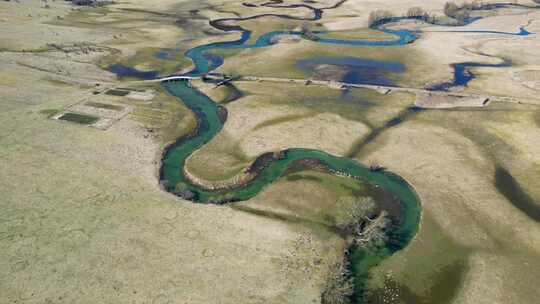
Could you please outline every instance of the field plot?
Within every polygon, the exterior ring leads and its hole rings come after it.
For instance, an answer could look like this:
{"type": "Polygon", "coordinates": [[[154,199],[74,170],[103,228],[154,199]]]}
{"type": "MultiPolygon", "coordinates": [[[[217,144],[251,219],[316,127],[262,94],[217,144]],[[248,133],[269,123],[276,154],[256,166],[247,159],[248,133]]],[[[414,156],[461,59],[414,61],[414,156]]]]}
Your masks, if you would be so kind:
{"type": "MultiPolygon", "coordinates": [[[[91,101],[84,101],[68,107],[67,109],[52,117],[52,119],[77,123],[91,126],[98,129],[105,130],[111,127],[114,123],[123,118],[131,112],[131,108],[127,106],[123,106],[116,104],[91,101]]],[[[94,94],[90,99],[97,99],[94,94]]]]}

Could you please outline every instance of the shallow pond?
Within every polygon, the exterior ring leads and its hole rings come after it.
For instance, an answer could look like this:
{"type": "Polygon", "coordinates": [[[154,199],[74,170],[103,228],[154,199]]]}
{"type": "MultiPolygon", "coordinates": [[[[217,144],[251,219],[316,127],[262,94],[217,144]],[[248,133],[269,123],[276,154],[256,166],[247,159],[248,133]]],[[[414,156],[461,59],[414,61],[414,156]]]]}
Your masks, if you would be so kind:
{"type": "Polygon", "coordinates": [[[405,71],[405,65],[399,62],[389,61],[380,61],[347,56],[341,57],[315,57],[307,59],[301,59],[296,62],[296,66],[309,75],[322,79],[340,81],[348,83],[359,84],[388,85],[393,85],[392,81],[388,75],[392,73],[401,73],[405,71]]]}

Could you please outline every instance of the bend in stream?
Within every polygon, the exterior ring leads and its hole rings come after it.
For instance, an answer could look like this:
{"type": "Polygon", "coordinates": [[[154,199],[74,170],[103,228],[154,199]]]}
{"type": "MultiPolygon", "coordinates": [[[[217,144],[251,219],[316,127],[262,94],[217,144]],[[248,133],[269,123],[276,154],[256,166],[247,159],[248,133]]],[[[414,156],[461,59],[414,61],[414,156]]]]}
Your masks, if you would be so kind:
{"type": "MultiPolygon", "coordinates": [[[[334,156],[323,151],[309,149],[293,148],[275,153],[265,153],[255,160],[250,170],[256,173],[255,177],[248,182],[230,188],[219,190],[210,190],[194,184],[186,176],[183,171],[186,159],[194,152],[214,138],[222,129],[226,115],[220,112],[226,111],[209,98],[184,80],[162,83],[163,88],[170,94],[179,98],[197,117],[197,127],[191,134],[179,139],[165,150],[160,171],[160,181],[166,190],[194,202],[219,204],[247,200],[255,196],[267,186],[281,177],[293,163],[306,159],[315,159],[326,168],[328,173],[349,177],[385,190],[398,198],[401,210],[399,219],[395,220],[389,231],[390,240],[385,246],[372,249],[353,247],[349,255],[351,266],[355,280],[355,293],[352,300],[356,303],[362,302],[362,294],[370,269],[395,252],[407,246],[418,230],[421,213],[420,201],[413,189],[404,179],[388,171],[374,171],[350,158],[334,156]]],[[[270,32],[260,36],[254,44],[248,44],[252,33],[239,26],[226,24],[231,22],[258,18],[268,16],[276,16],[289,19],[310,20],[319,20],[322,16],[324,9],[313,8],[306,4],[299,4],[294,7],[312,8],[314,16],[308,19],[276,14],[268,14],[242,18],[230,18],[214,20],[209,23],[216,28],[225,31],[241,31],[241,39],[214,43],[198,46],[187,51],[185,55],[193,61],[194,68],[184,76],[201,76],[220,66],[224,59],[208,52],[214,49],[235,49],[257,48],[272,45],[275,37],[282,35],[301,35],[301,32],[281,31],[270,32]]],[[[315,42],[322,43],[375,46],[401,45],[412,42],[418,38],[417,33],[405,30],[394,30],[384,29],[381,24],[380,30],[395,35],[396,39],[388,41],[344,40],[319,37],[315,42]]],[[[409,109],[394,120],[388,122],[383,128],[389,128],[401,122],[404,117],[416,112],[416,109],[409,109]]],[[[465,75],[459,81],[468,81],[465,72],[467,67],[480,66],[476,63],[461,64],[459,75],[465,75]]],[[[265,6],[286,7],[278,0],[271,0],[265,6]]],[[[335,8],[347,0],[342,0],[332,7],[325,9],[335,8]]],[[[374,138],[382,130],[375,130],[374,138]]]]}
{"type": "Polygon", "coordinates": [[[374,250],[364,250],[364,248],[354,248],[351,262],[355,280],[356,291],[355,299],[360,302],[364,285],[370,269],[392,253],[405,247],[415,235],[419,225],[421,210],[419,199],[410,185],[404,180],[395,174],[385,171],[374,172],[352,159],[334,156],[323,151],[295,148],[289,149],[273,154],[264,154],[255,161],[256,166],[251,167],[258,171],[256,177],[250,182],[230,189],[214,191],[193,185],[183,172],[183,167],[188,156],[208,142],[221,131],[223,124],[220,118],[218,105],[208,97],[189,85],[185,80],[175,82],[163,82],[162,86],[172,95],[179,97],[196,115],[198,122],[196,130],[191,134],[179,140],[174,144],[167,148],[163,158],[160,176],[161,182],[166,190],[195,202],[222,204],[237,201],[247,200],[256,195],[265,187],[281,177],[286,170],[294,163],[307,158],[316,159],[326,168],[328,173],[350,177],[384,190],[399,198],[400,207],[402,211],[399,219],[394,219],[394,224],[388,233],[391,241],[385,246],[374,250]]]}
{"type": "MultiPolygon", "coordinates": [[[[195,151],[199,149],[221,131],[223,123],[218,105],[185,81],[177,82],[163,82],[162,86],[172,95],[181,99],[184,104],[194,112],[197,118],[197,128],[191,133],[167,148],[163,156],[160,177],[161,182],[166,190],[195,202],[224,204],[230,202],[246,200],[258,194],[262,189],[276,180],[295,162],[309,158],[316,159],[327,168],[328,173],[347,176],[380,188],[399,198],[401,212],[399,219],[394,219],[394,224],[388,233],[392,241],[377,250],[366,250],[362,248],[353,248],[354,257],[351,261],[351,269],[355,277],[355,291],[353,302],[361,302],[365,281],[371,268],[396,251],[405,247],[415,235],[420,221],[421,209],[419,199],[410,185],[397,175],[384,171],[375,172],[351,159],[334,156],[322,151],[294,148],[276,153],[268,153],[261,155],[250,169],[256,171],[256,177],[249,182],[230,189],[214,191],[194,185],[185,175],[183,169],[186,159],[195,151]]],[[[200,76],[220,66],[223,62],[223,58],[217,58],[207,51],[214,49],[249,48],[265,47],[272,44],[274,37],[281,35],[302,35],[298,32],[271,32],[260,36],[254,44],[247,44],[252,33],[237,26],[226,26],[223,19],[211,22],[216,28],[229,31],[234,29],[242,32],[241,38],[233,41],[213,43],[192,48],[186,52],[186,56],[192,60],[195,67],[186,76],[200,76]]],[[[359,45],[397,45],[410,42],[415,35],[407,31],[394,31],[399,38],[391,42],[385,41],[381,43],[374,41],[338,41],[323,38],[317,41],[321,43],[335,43],[359,45]]],[[[313,17],[318,20],[322,15],[322,10],[313,17]]]]}
{"type": "Polygon", "coordinates": [[[495,64],[482,63],[476,62],[465,62],[452,64],[451,66],[454,70],[453,76],[453,80],[448,82],[444,82],[437,84],[431,86],[425,89],[432,91],[447,91],[454,87],[462,86],[466,87],[469,83],[471,81],[476,78],[476,75],[469,69],[474,68],[483,67],[494,68],[511,67],[512,63],[510,60],[502,58],[503,62],[495,64]]]}

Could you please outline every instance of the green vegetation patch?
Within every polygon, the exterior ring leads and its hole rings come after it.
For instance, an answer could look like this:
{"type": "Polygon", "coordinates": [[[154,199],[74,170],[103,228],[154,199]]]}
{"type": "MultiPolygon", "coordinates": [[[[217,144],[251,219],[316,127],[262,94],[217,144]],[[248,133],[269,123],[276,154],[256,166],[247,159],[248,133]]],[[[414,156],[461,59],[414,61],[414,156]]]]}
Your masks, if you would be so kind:
{"type": "Polygon", "coordinates": [[[113,89],[106,91],[107,96],[108,95],[117,96],[125,96],[129,94],[130,93],[129,91],[114,89],[113,89]]]}
{"type": "Polygon", "coordinates": [[[401,252],[396,256],[384,261],[377,267],[373,269],[364,298],[366,303],[385,303],[384,299],[392,298],[396,299],[395,303],[449,303],[458,293],[463,283],[464,277],[468,270],[467,262],[472,249],[458,243],[447,234],[443,229],[433,218],[431,212],[424,212],[421,231],[417,237],[423,241],[412,242],[407,250],[401,252]]]}
{"type": "Polygon", "coordinates": [[[338,222],[346,221],[346,217],[336,205],[346,204],[348,199],[361,197],[367,195],[367,185],[352,179],[333,175],[313,170],[307,170],[301,166],[297,167],[293,166],[285,176],[284,182],[290,183],[287,189],[297,189],[305,187],[311,189],[310,198],[306,199],[299,199],[307,194],[303,193],[294,193],[290,192],[286,199],[276,197],[276,201],[272,205],[275,210],[286,210],[300,218],[321,223],[329,227],[335,227],[338,222]],[[317,190],[309,187],[317,183],[317,190]],[[303,170],[298,172],[293,172],[296,170],[303,170]]]}
{"type": "Polygon", "coordinates": [[[384,286],[379,289],[374,289],[367,292],[364,298],[367,303],[387,303],[386,299],[391,298],[397,299],[395,303],[416,303],[420,304],[435,303],[450,303],[459,290],[464,275],[468,269],[466,263],[462,261],[459,261],[443,267],[435,271],[433,275],[432,285],[420,294],[411,289],[404,283],[398,281],[391,277],[385,278],[384,286]]]}
{"type": "Polygon", "coordinates": [[[62,110],[54,109],[42,109],[44,110],[40,110],[39,113],[46,115],[48,118],[52,117],[60,112],[62,110]]]}
{"type": "Polygon", "coordinates": [[[138,92],[144,92],[147,90],[143,89],[137,89],[131,88],[121,87],[116,88],[119,90],[131,91],[138,92]]]}
{"type": "Polygon", "coordinates": [[[94,116],[75,113],[67,113],[58,118],[58,119],[66,121],[74,122],[76,123],[88,125],[92,124],[98,121],[99,117],[94,116]]]}
{"type": "Polygon", "coordinates": [[[124,107],[116,105],[103,103],[95,102],[86,102],[85,105],[97,108],[106,109],[108,110],[121,111],[125,108],[124,107]]]}
{"type": "MultiPolygon", "coordinates": [[[[167,94],[160,89],[159,84],[156,84],[150,87],[157,90],[157,95],[148,103],[128,102],[134,108],[129,117],[142,124],[149,130],[156,134],[162,143],[171,143],[192,131],[196,126],[196,120],[191,111],[188,110],[182,102],[180,102],[175,98],[167,94]]],[[[128,101],[119,101],[122,103],[128,101]]]]}

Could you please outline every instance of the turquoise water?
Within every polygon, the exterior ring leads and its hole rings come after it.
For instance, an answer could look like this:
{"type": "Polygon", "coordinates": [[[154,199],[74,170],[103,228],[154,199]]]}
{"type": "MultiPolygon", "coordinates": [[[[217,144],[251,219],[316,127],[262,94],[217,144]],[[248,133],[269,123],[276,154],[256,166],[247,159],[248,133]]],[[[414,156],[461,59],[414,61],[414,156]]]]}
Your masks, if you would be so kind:
{"type": "Polygon", "coordinates": [[[358,248],[352,251],[351,259],[352,269],[356,279],[356,302],[361,302],[363,287],[370,269],[392,253],[405,247],[417,232],[420,219],[421,209],[419,199],[410,185],[400,177],[392,173],[384,171],[375,172],[352,159],[334,156],[323,151],[296,148],[285,150],[278,156],[272,158],[271,162],[260,170],[258,176],[251,182],[233,189],[218,191],[210,191],[191,184],[182,172],[186,158],[209,141],[222,130],[223,124],[220,119],[218,105],[208,97],[189,85],[185,80],[176,82],[165,82],[161,84],[170,94],[178,97],[194,112],[198,119],[198,127],[195,132],[187,137],[181,139],[167,149],[162,162],[161,175],[161,181],[166,190],[180,195],[195,202],[204,203],[212,202],[219,204],[246,200],[258,194],[262,189],[281,177],[287,168],[296,161],[307,158],[316,158],[327,167],[330,173],[345,175],[381,188],[399,198],[402,211],[400,220],[389,233],[391,241],[384,247],[368,251],[358,248]]]}
{"type": "MultiPolygon", "coordinates": [[[[328,168],[329,173],[344,175],[380,188],[392,194],[399,199],[402,211],[400,220],[393,223],[392,228],[389,232],[389,241],[385,246],[370,249],[360,248],[353,248],[349,255],[351,266],[355,280],[355,293],[352,300],[356,303],[361,303],[365,282],[369,275],[370,269],[395,252],[407,246],[418,230],[421,213],[421,204],[412,187],[404,180],[395,174],[385,171],[374,172],[365,166],[352,159],[334,156],[323,151],[295,148],[287,149],[268,158],[268,154],[260,157],[255,163],[265,163],[257,168],[258,175],[252,182],[227,190],[211,191],[192,184],[183,173],[182,169],[188,156],[214,138],[221,130],[223,126],[218,105],[212,100],[185,81],[162,82],[163,88],[170,94],[179,98],[196,116],[198,120],[197,128],[190,134],[168,147],[163,156],[160,177],[161,182],[166,190],[198,203],[212,203],[221,204],[247,200],[255,196],[268,185],[279,179],[290,165],[296,161],[307,158],[316,158],[328,168]]],[[[213,43],[195,47],[186,52],[186,56],[192,60],[195,67],[185,76],[202,76],[223,64],[223,58],[211,53],[212,50],[223,49],[241,49],[266,47],[275,43],[277,37],[285,35],[301,36],[301,32],[283,31],[270,32],[260,36],[253,44],[248,44],[252,33],[237,27],[231,27],[242,32],[242,38],[232,41],[213,43]]],[[[396,46],[411,43],[419,37],[417,33],[405,30],[391,30],[380,28],[384,32],[394,35],[395,39],[382,41],[333,39],[318,35],[317,43],[340,44],[359,46],[396,46]]]]}
{"type": "MultiPolygon", "coordinates": [[[[221,29],[239,31],[243,34],[240,39],[231,41],[212,43],[195,47],[186,52],[186,57],[190,58],[195,65],[194,69],[185,75],[196,76],[203,74],[216,68],[223,64],[223,59],[211,54],[210,50],[221,49],[252,49],[266,47],[276,43],[278,37],[289,35],[302,37],[302,32],[296,31],[274,31],[263,34],[252,44],[246,43],[250,40],[252,33],[240,27],[232,26],[220,26],[221,29]]],[[[408,19],[417,19],[408,17],[394,17],[383,21],[374,27],[382,32],[392,35],[394,39],[383,40],[349,39],[338,39],[325,37],[323,32],[315,32],[314,34],[316,43],[328,44],[358,46],[399,46],[411,43],[418,39],[420,32],[402,29],[397,30],[385,28],[385,24],[397,22],[408,19]]],[[[520,31],[516,33],[493,31],[455,31],[455,32],[478,33],[488,33],[506,35],[517,35],[521,36],[532,35],[524,27],[520,27],[520,31]]],[[[469,24],[481,19],[480,17],[469,18],[466,24],[469,24]]],[[[235,18],[241,21],[242,18],[235,18]]]]}
{"type": "MultiPolygon", "coordinates": [[[[223,59],[215,55],[211,54],[210,50],[223,49],[253,49],[265,47],[275,44],[277,40],[280,36],[296,36],[301,37],[303,33],[295,31],[275,31],[266,33],[262,35],[252,44],[247,43],[250,39],[252,34],[250,31],[244,30],[240,39],[232,41],[214,43],[198,46],[187,51],[185,56],[191,59],[195,66],[193,70],[185,74],[187,76],[199,76],[217,68],[223,64],[223,59]]],[[[384,29],[381,31],[395,36],[395,39],[382,41],[364,40],[350,40],[327,38],[318,35],[317,43],[330,44],[361,46],[394,46],[403,45],[415,41],[418,37],[416,32],[405,30],[396,30],[384,29]]]]}
{"type": "MultiPolygon", "coordinates": [[[[421,213],[421,208],[419,200],[411,186],[398,176],[389,172],[374,172],[365,166],[349,158],[337,157],[323,151],[304,149],[289,149],[281,152],[279,156],[272,157],[267,165],[259,168],[257,177],[251,182],[233,189],[214,191],[210,191],[192,184],[183,173],[182,169],[188,156],[208,142],[221,131],[223,124],[220,118],[218,105],[208,97],[189,85],[185,80],[176,82],[163,82],[162,86],[172,95],[177,97],[198,117],[198,125],[192,134],[179,140],[168,148],[163,157],[160,180],[165,189],[192,201],[202,203],[215,203],[222,204],[237,201],[244,201],[257,195],[262,189],[281,177],[287,168],[296,161],[307,158],[316,158],[328,168],[329,172],[345,175],[381,188],[399,198],[402,210],[400,219],[389,233],[392,241],[383,247],[368,251],[358,248],[351,250],[351,269],[355,278],[355,292],[352,300],[357,303],[361,302],[365,283],[371,268],[396,251],[405,247],[417,232],[421,213]]],[[[193,61],[195,68],[184,75],[189,76],[200,76],[220,66],[223,62],[222,58],[210,53],[213,49],[236,49],[265,47],[273,44],[276,37],[284,35],[302,35],[298,32],[282,31],[269,32],[261,36],[252,44],[247,44],[252,34],[244,30],[240,39],[234,41],[214,43],[191,48],[185,55],[193,61]]],[[[390,31],[389,33],[396,35],[396,39],[388,41],[340,40],[321,38],[316,42],[355,45],[399,45],[411,42],[417,37],[414,33],[406,31],[390,31]]],[[[269,160],[266,154],[265,160],[269,160]]]]}

